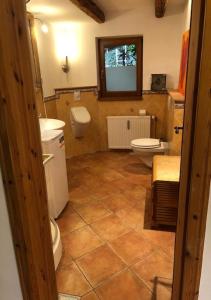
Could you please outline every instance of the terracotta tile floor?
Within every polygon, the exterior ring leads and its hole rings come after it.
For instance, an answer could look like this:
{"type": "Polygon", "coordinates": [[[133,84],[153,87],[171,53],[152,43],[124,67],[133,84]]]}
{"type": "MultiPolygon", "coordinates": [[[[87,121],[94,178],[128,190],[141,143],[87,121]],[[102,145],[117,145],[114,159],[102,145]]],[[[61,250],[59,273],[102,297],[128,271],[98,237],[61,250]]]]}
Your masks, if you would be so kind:
{"type": "Polygon", "coordinates": [[[142,300],[155,299],[155,293],[158,300],[167,300],[171,298],[171,286],[173,269],[174,237],[173,233],[148,230],[143,229],[146,190],[151,184],[151,170],[145,167],[136,156],[126,152],[103,152],[94,154],[84,155],[67,160],[70,201],[57,221],[61,231],[63,247],[63,256],[57,270],[57,283],[59,292],[81,296],[83,300],[95,300],[99,299],[106,300],[142,300]]]}

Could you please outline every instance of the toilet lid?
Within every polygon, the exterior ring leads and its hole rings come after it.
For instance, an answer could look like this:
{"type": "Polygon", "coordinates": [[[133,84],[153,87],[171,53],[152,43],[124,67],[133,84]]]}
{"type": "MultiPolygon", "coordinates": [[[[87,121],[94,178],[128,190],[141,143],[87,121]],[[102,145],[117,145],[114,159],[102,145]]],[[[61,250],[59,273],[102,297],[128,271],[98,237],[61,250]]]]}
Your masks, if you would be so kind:
{"type": "Polygon", "coordinates": [[[78,107],[72,107],[71,110],[72,115],[75,121],[79,123],[83,123],[85,124],[90,122],[91,118],[89,113],[87,109],[85,108],[87,107],[80,106],[78,107]]]}
{"type": "Polygon", "coordinates": [[[156,148],[160,147],[160,140],[158,139],[146,138],[142,138],[144,139],[137,139],[132,141],[131,144],[133,147],[146,148],[156,148]]]}

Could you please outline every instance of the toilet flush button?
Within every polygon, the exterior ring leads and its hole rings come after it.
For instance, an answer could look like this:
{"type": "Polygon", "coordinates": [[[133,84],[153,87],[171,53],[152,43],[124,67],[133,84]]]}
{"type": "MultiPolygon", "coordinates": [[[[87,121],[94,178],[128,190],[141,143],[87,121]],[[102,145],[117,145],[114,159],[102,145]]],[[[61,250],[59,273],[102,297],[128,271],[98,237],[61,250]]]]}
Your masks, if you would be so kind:
{"type": "Polygon", "coordinates": [[[76,101],[80,101],[81,99],[81,94],[79,90],[75,90],[77,91],[74,91],[74,100],[76,101]]]}

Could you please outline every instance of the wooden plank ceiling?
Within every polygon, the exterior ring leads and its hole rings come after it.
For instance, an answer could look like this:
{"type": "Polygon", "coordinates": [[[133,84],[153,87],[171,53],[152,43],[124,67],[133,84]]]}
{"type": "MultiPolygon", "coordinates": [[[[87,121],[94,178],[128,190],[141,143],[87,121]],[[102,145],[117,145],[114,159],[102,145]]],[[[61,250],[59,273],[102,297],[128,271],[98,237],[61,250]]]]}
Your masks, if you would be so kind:
{"type": "Polygon", "coordinates": [[[103,11],[91,0],[69,0],[73,3],[81,10],[96,21],[96,22],[100,23],[104,23],[105,21],[105,15],[103,11]]]}

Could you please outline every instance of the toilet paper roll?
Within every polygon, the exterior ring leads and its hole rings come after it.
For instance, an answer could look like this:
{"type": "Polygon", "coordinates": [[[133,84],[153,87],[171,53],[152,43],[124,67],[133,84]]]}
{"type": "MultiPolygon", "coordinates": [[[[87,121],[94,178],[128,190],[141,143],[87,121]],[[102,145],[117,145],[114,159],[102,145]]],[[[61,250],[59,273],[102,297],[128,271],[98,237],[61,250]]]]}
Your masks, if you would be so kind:
{"type": "Polygon", "coordinates": [[[146,110],[139,110],[139,115],[141,116],[145,116],[146,114],[146,110]]]}

